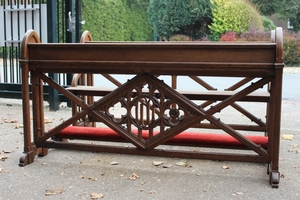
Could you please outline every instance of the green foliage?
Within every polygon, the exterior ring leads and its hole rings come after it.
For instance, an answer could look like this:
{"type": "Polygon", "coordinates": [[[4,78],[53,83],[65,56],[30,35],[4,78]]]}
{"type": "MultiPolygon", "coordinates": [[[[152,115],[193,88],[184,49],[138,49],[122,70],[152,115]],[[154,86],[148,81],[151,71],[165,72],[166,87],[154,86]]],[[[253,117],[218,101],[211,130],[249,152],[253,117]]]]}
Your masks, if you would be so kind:
{"type": "Polygon", "coordinates": [[[293,27],[293,31],[298,32],[300,29],[300,0],[271,0],[273,1],[267,0],[251,0],[257,7],[263,15],[269,16],[276,13],[280,15],[280,19],[286,20],[290,20],[290,22],[293,27]]]}
{"type": "Polygon", "coordinates": [[[194,40],[204,40],[210,32],[208,25],[211,24],[212,12],[211,8],[212,8],[210,1],[204,0],[190,0],[189,6],[189,10],[191,18],[191,23],[181,28],[180,32],[178,33],[187,35],[194,40]]]}
{"type": "Polygon", "coordinates": [[[246,1],[242,0],[211,0],[213,7],[212,16],[213,14],[213,21],[211,26],[209,26],[214,40],[218,39],[224,33],[229,31],[233,31],[239,34],[246,31],[250,29],[256,29],[258,30],[263,28],[262,20],[259,14],[254,6],[246,1]]]}
{"type": "Polygon", "coordinates": [[[180,34],[184,34],[194,39],[204,36],[207,32],[205,28],[210,21],[211,17],[211,5],[209,1],[203,0],[150,0],[148,8],[148,17],[149,21],[153,28],[154,32],[158,34],[161,37],[168,40],[172,35],[180,34]]]}
{"type": "Polygon", "coordinates": [[[276,27],[276,26],[273,22],[273,21],[269,19],[264,16],[262,16],[262,19],[265,32],[266,31],[270,31],[275,29],[276,27]]]}
{"type": "Polygon", "coordinates": [[[297,32],[300,31],[300,0],[283,0],[287,2],[286,3],[284,6],[279,9],[278,13],[280,14],[280,18],[287,20],[289,20],[291,25],[293,26],[293,31],[297,32]]]}
{"type": "Polygon", "coordinates": [[[153,34],[150,26],[147,20],[147,16],[146,7],[142,5],[138,5],[137,2],[117,0],[83,0],[82,7],[82,17],[86,22],[86,24],[81,26],[83,30],[89,30],[92,34],[94,40],[101,41],[146,41],[152,39],[153,34]]]}
{"type": "Polygon", "coordinates": [[[186,0],[185,1],[179,0],[150,0],[150,3],[148,9],[148,19],[154,30],[159,36],[168,39],[175,32],[179,32],[180,28],[186,25],[191,23],[191,17],[190,19],[186,0]]]}
{"type": "Polygon", "coordinates": [[[82,26],[82,30],[89,30],[92,34],[94,40],[105,41],[117,41],[124,40],[123,17],[120,16],[125,16],[125,11],[123,3],[120,1],[98,0],[84,0],[82,3],[82,17],[86,22],[86,24],[82,26]]]}
{"type": "Polygon", "coordinates": [[[289,32],[285,32],[284,35],[284,61],[286,65],[291,66],[295,66],[295,65],[299,66],[300,64],[300,33],[296,34],[296,33],[289,32]]]}
{"type": "Polygon", "coordinates": [[[143,7],[139,6],[141,7],[134,7],[130,9],[127,10],[129,10],[128,15],[128,20],[126,20],[127,31],[126,40],[129,41],[141,41],[152,40],[153,36],[153,32],[151,27],[149,23],[148,22],[148,16],[146,11],[147,7],[143,7]]]}
{"type": "Polygon", "coordinates": [[[267,16],[271,16],[271,15],[276,13],[280,8],[281,7],[286,3],[285,0],[271,0],[273,1],[267,0],[249,0],[256,5],[257,5],[257,7],[262,14],[267,16]]]}

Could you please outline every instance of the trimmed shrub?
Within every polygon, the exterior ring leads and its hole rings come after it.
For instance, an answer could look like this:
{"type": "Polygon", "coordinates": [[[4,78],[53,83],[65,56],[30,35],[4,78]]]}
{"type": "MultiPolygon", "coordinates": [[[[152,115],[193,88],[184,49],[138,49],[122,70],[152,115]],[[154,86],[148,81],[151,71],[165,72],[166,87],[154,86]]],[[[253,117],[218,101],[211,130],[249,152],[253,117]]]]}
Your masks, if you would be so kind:
{"type": "Polygon", "coordinates": [[[161,37],[169,41],[169,37],[173,34],[181,30],[180,29],[180,28],[186,25],[191,23],[191,20],[188,8],[187,3],[186,1],[178,0],[151,0],[148,7],[147,12],[148,10],[148,17],[149,21],[152,26],[154,31],[161,37]]]}
{"type": "Polygon", "coordinates": [[[151,40],[153,37],[153,33],[150,24],[148,23],[146,7],[144,6],[130,8],[126,2],[121,0],[84,0],[82,4],[82,17],[86,22],[86,24],[81,26],[83,30],[89,30],[92,35],[94,40],[101,41],[142,41],[151,40]]]}
{"type": "Polygon", "coordinates": [[[213,21],[211,25],[209,25],[210,30],[213,36],[212,39],[214,40],[218,40],[222,34],[227,33],[225,32],[231,31],[235,32],[239,34],[246,31],[250,29],[261,30],[263,29],[263,23],[260,15],[254,6],[248,2],[243,0],[211,0],[213,7],[212,15],[213,15],[212,21],[213,21]]]}
{"type": "Polygon", "coordinates": [[[153,28],[154,32],[160,37],[165,40],[169,40],[171,36],[179,34],[187,35],[193,40],[201,38],[209,33],[208,25],[211,21],[211,5],[210,1],[204,0],[150,0],[148,8],[148,18],[149,22],[153,28]]]}
{"type": "Polygon", "coordinates": [[[125,37],[124,41],[146,41],[153,40],[153,31],[151,26],[148,21],[147,7],[141,5],[137,5],[133,7],[127,7],[127,17],[128,17],[124,23],[124,27],[126,31],[125,33],[125,37]]]}
{"type": "Polygon", "coordinates": [[[89,30],[92,35],[94,40],[105,41],[120,41],[124,40],[124,35],[125,31],[123,27],[124,22],[124,18],[127,18],[125,7],[122,1],[98,0],[85,0],[82,4],[82,17],[86,22],[86,24],[81,26],[83,30],[89,30]]]}

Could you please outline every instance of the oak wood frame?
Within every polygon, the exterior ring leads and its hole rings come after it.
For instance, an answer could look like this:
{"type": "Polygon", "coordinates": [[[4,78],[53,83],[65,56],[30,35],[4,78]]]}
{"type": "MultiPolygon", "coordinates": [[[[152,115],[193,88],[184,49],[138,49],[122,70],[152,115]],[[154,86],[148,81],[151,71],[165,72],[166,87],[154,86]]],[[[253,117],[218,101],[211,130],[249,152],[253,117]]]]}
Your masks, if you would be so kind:
{"type": "MultiPolygon", "coordinates": [[[[272,187],[278,187],[280,175],[279,171],[279,152],[280,130],[281,100],[283,61],[283,46],[282,29],[278,27],[272,35],[272,42],[256,43],[130,43],[115,42],[109,43],[84,42],[80,44],[41,44],[38,35],[32,30],[28,31],[22,40],[22,50],[20,62],[22,70],[24,141],[24,152],[20,159],[20,165],[24,166],[33,162],[36,155],[43,156],[47,155],[49,148],[61,148],[101,152],[124,153],[161,156],[168,156],[250,162],[259,162],[268,164],[268,170],[272,187]],[[187,107],[196,117],[187,120],[175,127],[146,142],[131,134],[129,130],[124,130],[105,115],[95,111],[104,105],[109,104],[112,99],[118,97],[118,92],[134,87],[135,83],[140,83],[147,79],[147,83],[155,85],[161,93],[176,100],[177,104],[187,107]],[[254,151],[258,155],[177,151],[168,151],[155,149],[155,147],[183,131],[193,126],[204,119],[209,120],[213,125],[207,128],[217,128],[222,129],[254,151]],[[243,98],[255,102],[262,98],[267,101],[268,107],[266,115],[267,121],[264,130],[269,139],[268,149],[266,150],[248,140],[236,131],[234,127],[224,124],[212,115],[229,105],[244,110],[235,103],[243,98]],[[223,98],[221,94],[216,98],[222,101],[212,108],[206,110],[202,109],[211,103],[213,94],[191,94],[184,95],[156,79],[156,74],[163,75],[170,75],[174,77],[180,75],[194,77],[201,76],[228,77],[247,77],[242,81],[246,82],[255,78],[260,79],[248,87],[238,92],[228,92],[223,98]],[[99,101],[93,104],[93,99],[81,99],[77,94],[67,90],[56,83],[48,77],[46,73],[73,73],[84,74],[89,73],[88,85],[92,86],[92,74],[136,74],[132,81],[120,85],[115,91],[109,92],[99,101]],[[83,118],[91,114],[94,121],[101,121],[135,145],[137,148],[81,144],[55,141],[49,140],[61,130],[83,118]],[[67,97],[77,106],[81,107],[82,111],[74,113],[71,118],[51,130],[45,130],[44,118],[43,89],[42,85],[45,82],[67,97]],[[248,95],[264,85],[268,85],[269,97],[259,96],[251,99],[248,95]],[[206,104],[199,106],[194,104],[190,99],[192,95],[196,98],[207,100],[206,104]],[[29,76],[32,82],[32,109],[29,102],[29,76]],[[32,112],[33,126],[29,120],[32,112]]],[[[89,88],[83,89],[83,95],[87,95],[89,88]]],[[[86,31],[84,36],[91,40],[91,36],[86,31]]],[[[227,90],[235,90],[238,86],[234,85],[227,90]]]]}

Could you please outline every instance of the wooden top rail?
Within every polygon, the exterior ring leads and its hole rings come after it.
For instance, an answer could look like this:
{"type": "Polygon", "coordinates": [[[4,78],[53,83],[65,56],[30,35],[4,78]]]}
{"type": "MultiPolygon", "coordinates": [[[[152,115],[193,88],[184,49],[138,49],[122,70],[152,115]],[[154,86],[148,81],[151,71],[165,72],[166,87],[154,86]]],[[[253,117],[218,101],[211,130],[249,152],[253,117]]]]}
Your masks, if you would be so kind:
{"type": "Polygon", "coordinates": [[[246,72],[250,76],[272,76],[274,75],[270,69],[274,68],[274,64],[282,62],[282,37],[277,29],[276,34],[277,38],[276,42],[257,43],[241,42],[230,42],[226,43],[220,42],[190,42],[186,43],[180,42],[146,42],[88,42],[77,44],[51,44],[33,43],[27,44],[28,52],[23,52],[21,58],[20,63],[26,63],[30,62],[30,70],[36,69],[40,71],[47,72],[76,73],[84,73],[88,70],[91,73],[97,73],[100,68],[102,73],[111,73],[134,74],[142,72],[157,74],[195,75],[195,73],[203,75],[225,76],[229,76],[233,73],[237,76],[244,76],[246,72]],[[249,67],[249,71],[244,69],[249,67]]]}

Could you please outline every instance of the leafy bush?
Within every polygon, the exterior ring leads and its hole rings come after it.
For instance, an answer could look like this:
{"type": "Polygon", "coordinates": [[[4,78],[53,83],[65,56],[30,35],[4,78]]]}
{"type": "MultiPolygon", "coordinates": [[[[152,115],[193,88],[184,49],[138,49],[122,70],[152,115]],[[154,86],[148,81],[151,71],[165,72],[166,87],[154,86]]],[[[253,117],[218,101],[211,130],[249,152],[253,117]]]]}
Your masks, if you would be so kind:
{"type": "Polygon", "coordinates": [[[250,29],[260,30],[263,29],[263,25],[262,20],[259,14],[254,6],[246,1],[240,0],[211,0],[213,7],[212,16],[213,14],[212,23],[209,27],[211,32],[213,36],[212,39],[217,41],[221,35],[229,31],[233,31],[239,34],[246,31],[250,29]]]}
{"type": "Polygon", "coordinates": [[[128,17],[125,22],[123,27],[127,30],[125,38],[125,41],[145,41],[152,40],[153,38],[153,31],[151,26],[148,21],[147,7],[145,7],[142,5],[137,5],[134,7],[127,7],[127,11],[128,17]]]}
{"type": "Polygon", "coordinates": [[[185,1],[179,0],[151,0],[149,4],[148,11],[149,21],[152,26],[154,30],[159,36],[164,38],[167,39],[174,33],[179,31],[181,27],[186,25],[187,24],[191,23],[191,19],[189,15],[188,9],[185,1]]]}
{"type": "Polygon", "coordinates": [[[208,34],[209,30],[207,26],[211,20],[211,5],[210,1],[204,0],[150,0],[148,8],[148,16],[149,22],[152,26],[155,33],[159,35],[162,39],[168,40],[173,35],[179,34],[183,34],[188,36],[193,39],[198,39],[208,34]]]}
{"type": "Polygon", "coordinates": [[[123,3],[120,1],[98,0],[85,0],[82,4],[82,17],[86,22],[86,24],[82,26],[82,30],[89,30],[92,35],[94,40],[105,41],[119,41],[124,40],[124,36],[125,32],[123,28],[124,21],[124,17],[126,12],[123,3]]]}
{"type": "Polygon", "coordinates": [[[222,37],[221,35],[220,41],[228,42],[229,41],[235,41],[236,39],[236,33],[232,31],[228,31],[227,33],[222,34],[222,37]]]}
{"type": "Polygon", "coordinates": [[[128,5],[125,1],[119,0],[84,0],[82,4],[82,17],[86,22],[86,24],[81,26],[83,30],[89,30],[92,35],[94,40],[101,41],[144,41],[152,39],[153,33],[147,19],[147,14],[145,6],[137,6],[133,8],[128,5]]]}
{"type": "Polygon", "coordinates": [[[270,31],[275,29],[276,27],[276,26],[273,22],[273,21],[264,16],[262,16],[262,19],[265,32],[266,31],[270,31]]]}
{"type": "Polygon", "coordinates": [[[298,34],[291,32],[284,32],[284,61],[286,65],[291,66],[300,66],[300,31],[298,34]]]}

